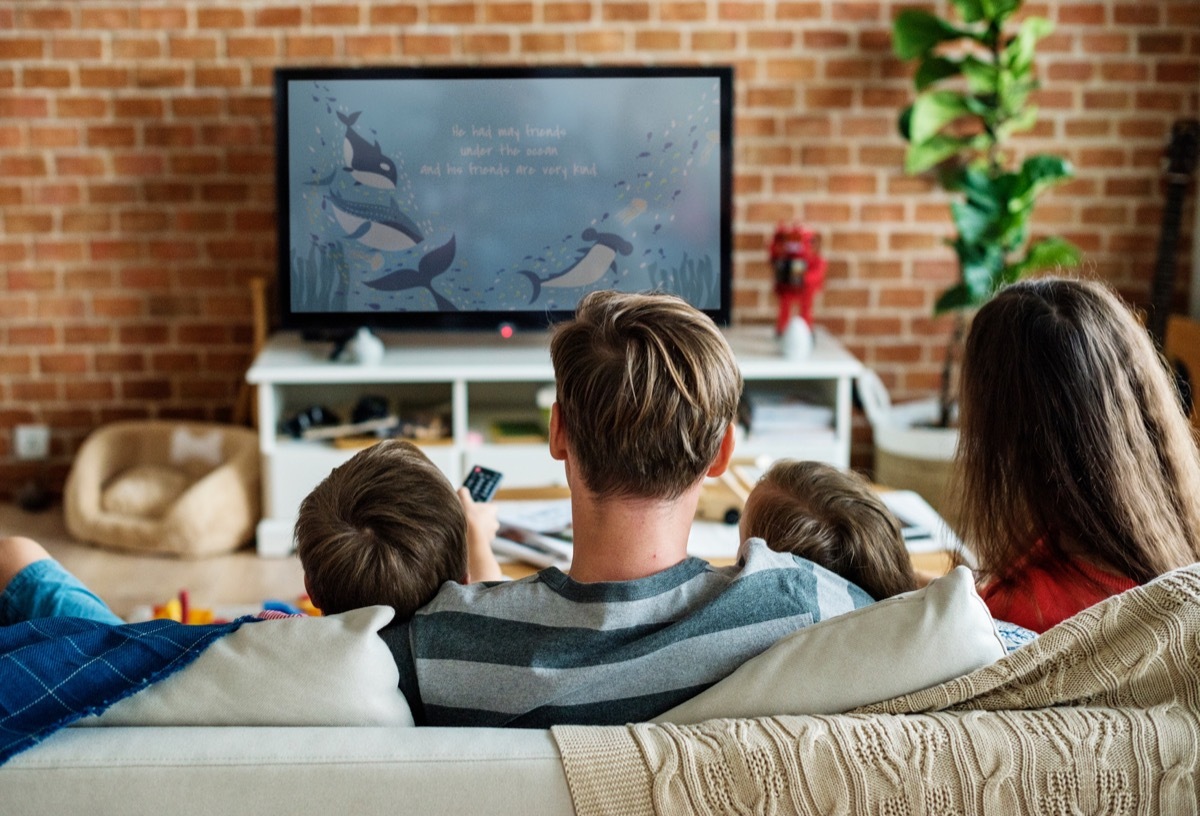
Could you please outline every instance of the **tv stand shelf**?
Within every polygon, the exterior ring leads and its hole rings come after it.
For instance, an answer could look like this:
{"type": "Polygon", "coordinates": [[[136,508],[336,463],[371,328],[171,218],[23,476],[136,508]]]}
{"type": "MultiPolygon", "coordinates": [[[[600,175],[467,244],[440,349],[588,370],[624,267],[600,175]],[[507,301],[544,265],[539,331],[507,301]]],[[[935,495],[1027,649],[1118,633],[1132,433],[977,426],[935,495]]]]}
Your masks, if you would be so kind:
{"type": "MultiPolygon", "coordinates": [[[[403,408],[434,407],[449,413],[450,437],[432,444],[418,443],[456,486],[474,463],[504,472],[504,487],[564,486],[562,466],[550,457],[545,441],[491,442],[487,433],[491,421],[501,419],[537,420],[536,391],[554,382],[546,332],[519,333],[507,340],[486,333],[382,333],[386,351],[381,362],[367,365],[330,361],[331,344],[303,341],[298,333],[282,332],[271,337],[247,373],[247,381],[256,387],[263,488],[263,517],[257,528],[257,550],[263,556],[285,556],[293,550],[292,530],[300,501],[321,479],[355,452],[324,442],[298,440],[279,432],[280,424],[311,405],[327,406],[346,418],[359,397],[376,394],[403,408]]],[[[812,356],[799,361],[782,357],[770,327],[734,327],[725,331],[741,367],[747,390],[800,394],[805,400],[832,408],[833,420],[830,430],[762,438],[752,432],[739,438],[736,456],[749,459],[763,454],[820,460],[844,467],[849,465],[851,386],[863,366],[834,339],[818,327],[812,356]]]]}

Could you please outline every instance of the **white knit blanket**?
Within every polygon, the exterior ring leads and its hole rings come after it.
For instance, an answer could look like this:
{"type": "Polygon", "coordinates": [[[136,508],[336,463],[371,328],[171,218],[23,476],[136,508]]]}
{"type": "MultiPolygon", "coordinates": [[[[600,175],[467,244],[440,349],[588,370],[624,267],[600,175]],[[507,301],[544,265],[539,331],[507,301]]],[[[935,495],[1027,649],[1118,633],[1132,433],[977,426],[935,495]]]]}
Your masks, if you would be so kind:
{"type": "Polygon", "coordinates": [[[916,814],[1198,814],[1200,803],[1200,563],[1107,600],[1048,631],[1036,641],[992,665],[950,682],[841,715],[718,720],[691,726],[638,724],[618,727],[554,727],[577,814],[825,814],[877,816],[916,814]]]}

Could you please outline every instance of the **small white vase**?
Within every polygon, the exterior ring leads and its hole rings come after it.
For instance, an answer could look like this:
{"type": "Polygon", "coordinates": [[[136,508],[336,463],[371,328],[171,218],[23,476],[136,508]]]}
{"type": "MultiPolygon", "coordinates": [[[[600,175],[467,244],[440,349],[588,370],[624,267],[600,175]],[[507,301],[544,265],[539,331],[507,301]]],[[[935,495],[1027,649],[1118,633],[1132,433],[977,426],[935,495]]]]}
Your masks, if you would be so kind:
{"type": "Polygon", "coordinates": [[[790,319],[780,340],[781,349],[783,356],[789,359],[804,359],[810,356],[813,350],[813,334],[806,321],[800,315],[794,315],[790,319]]]}
{"type": "Polygon", "coordinates": [[[350,343],[350,355],[352,360],[362,365],[375,365],[382,362],[384,354],[384,343],[367,328],[363,327],[359,329],[350,343]]]}

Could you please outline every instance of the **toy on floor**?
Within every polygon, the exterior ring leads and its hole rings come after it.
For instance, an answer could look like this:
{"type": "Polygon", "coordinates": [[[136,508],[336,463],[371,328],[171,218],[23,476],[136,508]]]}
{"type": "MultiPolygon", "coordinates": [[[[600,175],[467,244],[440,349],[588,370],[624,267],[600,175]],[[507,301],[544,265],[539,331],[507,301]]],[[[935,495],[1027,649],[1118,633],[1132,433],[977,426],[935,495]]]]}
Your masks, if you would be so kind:
{"type": "Polygon", "coordinates": [[[261,611],[280,613],[287,615],[298,614],[313,616],[321,615],[320,610],[316,608],[306,594],[299,595],[293,602],[270,599],[264,601],[260,610],[250,606],[216,610],[205,607],[196,607],[191,604],[187,589],[180,591],[177,597],[171,599],[164,604],[153,606],[150,618],[155,619],[168,619],[187,624],[209,624],[226,622],[242,615],[254,615],[261,611]]]}

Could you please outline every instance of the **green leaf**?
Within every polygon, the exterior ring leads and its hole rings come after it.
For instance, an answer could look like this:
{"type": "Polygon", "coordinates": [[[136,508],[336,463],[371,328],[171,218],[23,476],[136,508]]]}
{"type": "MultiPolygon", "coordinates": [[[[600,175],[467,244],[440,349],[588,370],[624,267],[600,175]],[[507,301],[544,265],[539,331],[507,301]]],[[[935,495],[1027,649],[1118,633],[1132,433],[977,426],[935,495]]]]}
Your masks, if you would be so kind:
{"type": "Polygon", "coordinates": [[[942,135],[937,135],[921,143],[912,143],[906,152],[904,169],[907,174],[915,174],[920,173],[958,154],[970,142],[961,138],[942,135]]]}
{"type": "Polygon", "coordinates": [[[994,212],[975,206],[968,202],[951,202],[950,207],[953,221],[960,237],[966,243],[976,243],[988,232],[988,228],[994,223],[994,212]]]}
{"type": "Polygon", "coordinates": [[[950,123],[961,117],[971,113],[967,98],[962,93],[947,91],[930,91],[923,94],[914,101],[910,129],[912,143],[920,143],[928,140],[950,123]]]}
{"type": "Polygon", "coordinates": [[[974,23],[980,21],[984,17],[987,12],[984,0],[953,0],[953,4],[964,21],[968,23],[974,23]]]}
{"type": "Polygon", "coordinates": [[[996,93],[997,88],[999,67],[974,55],[970,55],[962,59],[960,68],[967,81],[969,90],[974,94],[980,95],[996,93]]]}
{"type": "Polygon", "coordinates": [[[912,105],[908,105],[901,113],[897,121],[897,127],[900,134],[906,141],[910,141],[912,109],[912,105]]]}
{"type": "Polygon", "coordinates": [[[939,296],[934,306],[934,315],[941,315],[951,311],[968,308],[974,305],[971,294],[965,285],[960,283],[948,289],[939,296]]]}
{"type": "Polygon", "coordinates": [[[1014,133],[1027,131],[1033,128],[1037,121],[1038,108],[1034,105],[1028,105],[1021,109],[1011,118],[1002,123],[997,129],[997,139],[1002,141],[1014,133]]]}
{"type": "Polygon", "coordinates": [[[1044,18],[1034,16],[1026,19],[1021,23],[1016,34],[1004,49],[1003,60],[1007,67],[1012,71],[1027,70],[1032,65],[1037,42],[1051,33],[1054,27],[1050,21],[1044,18]]]}
{"type": "Polygon", "coordinates": [[[1069,179],[1074,176],[1073,166],[1065,158],[1044,154],[1035,154],[1025,159],[1019,173],[1015,177],[1012,193],[1009,198],[1008,207],[1010,211],[1026,210],[1031,209],[1036,198],[1049,186],[1069,179]]]}
{"type": "Polygon", "coordinates": [[[914,86],[918,92],[923,91],[931,85],[944,79],[956,76],[961,73],[960,62],[954,59],[935,55],[931,55],[923,59],[914,76],[914,86]]]}
{"type": "Polygon", "coordinates": [[[901,12],[895,19],[893,25],[893,51],[901,60],[908,60],[924,55],[943,42],[954,40],[970,34],[959,29],[928,12],[917,9],[909,9],[901,12]]]}
{"type": "Polygon", "coordinates": [[[1005,272],[1005,282],[1010,283],[1036,271],[1047,269],[1066,269],[1078,266],[1082,258],[1080,250],[1069,241],[1057,236],[1052,236],[1039,241],[1030,246],[1023,259],[1007,268],[1005,272]]]}
{"type": "Polygon", "coordinates": [[[990,20],[994,20],[997,25],[1001,25],[1005,20],[1020,8],[1024,0],[984,0],[991,8],[990,13],[987,15],[990,20]]]}

